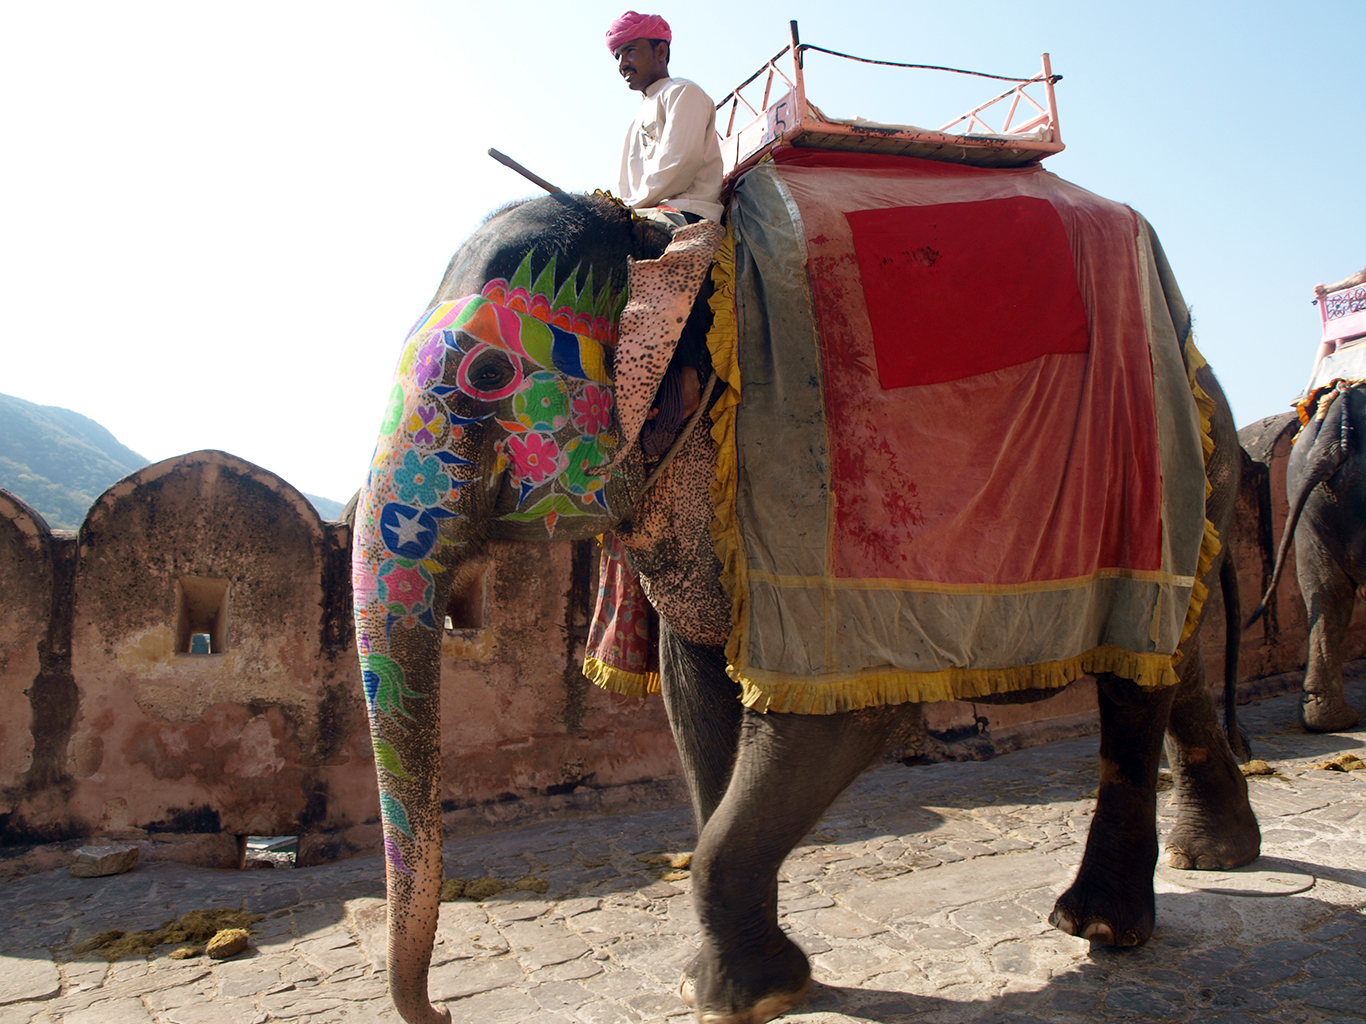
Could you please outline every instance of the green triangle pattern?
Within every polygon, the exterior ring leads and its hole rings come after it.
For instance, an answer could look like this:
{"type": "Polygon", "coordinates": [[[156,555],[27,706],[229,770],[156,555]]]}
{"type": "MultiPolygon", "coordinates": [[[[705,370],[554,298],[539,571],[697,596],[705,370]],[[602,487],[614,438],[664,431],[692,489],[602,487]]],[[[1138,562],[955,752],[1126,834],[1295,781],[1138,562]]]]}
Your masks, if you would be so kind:
{"type": "Polygon", "coordinates": [[[531,261],[534,249],[528,252],[508,285],[508,290],[510,291],[521,288],[531,292],[531,261]]]}
{"type": "Polygon", "coordinates": [[[534,295],[538,294],[548,297],[553,293],[557,255],[553,255],[536,278],[530,292],[534,295]]]}

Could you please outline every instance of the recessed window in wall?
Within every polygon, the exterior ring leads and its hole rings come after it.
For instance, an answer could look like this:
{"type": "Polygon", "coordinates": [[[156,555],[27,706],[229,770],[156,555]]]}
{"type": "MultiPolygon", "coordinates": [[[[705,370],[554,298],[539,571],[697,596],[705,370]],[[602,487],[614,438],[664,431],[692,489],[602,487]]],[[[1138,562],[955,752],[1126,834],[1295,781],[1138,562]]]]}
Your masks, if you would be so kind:
{"type": "Polygon", "coordinates": [[[487,609],[487,598],[489,566],[485,563],[474,577],[453,587],[449,596],[445,626],[449,630],[472,630],[486,628],[488,624],[487,609]]]}
{"type": "Polygon", "coordinates": [[[188,654],[220,654],[227,650],[229,618],[229,580],[186,576],[176,581],[176,652],[188,654]]]}

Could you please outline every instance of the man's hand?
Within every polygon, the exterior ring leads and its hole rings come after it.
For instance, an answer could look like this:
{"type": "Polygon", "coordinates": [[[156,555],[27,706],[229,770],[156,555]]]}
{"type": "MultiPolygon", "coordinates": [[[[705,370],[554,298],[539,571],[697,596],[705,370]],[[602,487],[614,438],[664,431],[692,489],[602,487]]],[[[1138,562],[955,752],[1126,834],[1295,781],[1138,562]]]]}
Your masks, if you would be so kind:
{"type": "Polygon", "coordinates": [[[1337,282],[1326,285],[1322,283],[1318,284],[1314,287],[1314,294],[1317,299],[1322,299],[1327,293],[1339,291],[1366,283],[1366,267],[1337,282]]]}

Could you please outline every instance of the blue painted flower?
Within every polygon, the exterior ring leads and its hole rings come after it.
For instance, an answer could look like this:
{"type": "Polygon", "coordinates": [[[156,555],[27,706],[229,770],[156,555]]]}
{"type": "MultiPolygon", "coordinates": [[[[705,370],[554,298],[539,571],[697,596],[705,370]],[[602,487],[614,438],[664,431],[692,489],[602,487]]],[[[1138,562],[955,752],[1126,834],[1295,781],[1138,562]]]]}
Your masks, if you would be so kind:
{"type": "Polygon", "coordinates": [[[452,487],[449,475],[444,472],[441,460],[434,456],[424,458],[411,448],[405,455],[403,465],[395,470],[393,477],[398,497],[401,502],[424,507],[436,505],[452,487]]]}

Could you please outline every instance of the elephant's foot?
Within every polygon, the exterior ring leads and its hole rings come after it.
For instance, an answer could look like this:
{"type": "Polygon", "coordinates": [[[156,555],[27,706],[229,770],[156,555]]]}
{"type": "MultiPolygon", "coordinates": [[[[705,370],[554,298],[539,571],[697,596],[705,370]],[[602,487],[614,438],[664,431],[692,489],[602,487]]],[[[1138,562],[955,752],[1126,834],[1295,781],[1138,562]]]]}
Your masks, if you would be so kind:
{"type": "Polygon", "coordinates": [[[696,1007],[696,992],[697,978],[700,968],[700,952],[684,969],[680,979],[678,990],[680,998],[684,1004],[690,1007],[696,1007]]]}
{"type": "Polygon", "coordinates": [[[1359,715],[1339,694],[1331,693],[1306,693],[1303,698],[1300,713],[1301,722],[1308,731],[1317,732],[1335,732],[1350,729],[1358,723],[1359,715]]]}
{"type": "Polygon", "coordinates": [[[1154,837],[1148,850],[1135,855],[1131,848],[1118,856],[1092,856],[1096,850],[1108,847],[1117,852],[1121,844],[1097,843],[1093,833],[1075,882],[1056,902],[1048,922],[1065,933],[1099,943],[1122,947],[1140,946],[1152,935],[1155,918],[1153,875],[1156,859],[1156,842],[1154,837]]]}
{"type": "Polygon", "coordinates": [[[1260,830],[1248,799],[1247,780],[1220,744],[1214,747],[1168,747],[1168,754],[1173,766],[1178,820],[1167,838],[1166,849],[1168,863],[1173,867],[1185,870],[1229,870],[1249,863],[1260,854],[1260,830]]]}
{"type": "Polygon", "coordinates": [[[770,950],[761,955],[742,958],[703,951],[685,970],[680,985],[680,995],[687,1004],[695,1007],[699,1024],[763,1024],[785,1013],[804,999],[810,987],[810,966],[804,952],[780,932],[770,950]]]}

